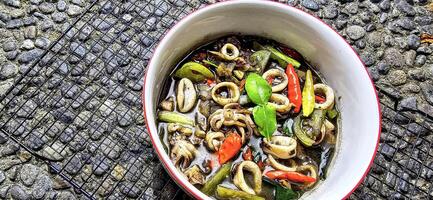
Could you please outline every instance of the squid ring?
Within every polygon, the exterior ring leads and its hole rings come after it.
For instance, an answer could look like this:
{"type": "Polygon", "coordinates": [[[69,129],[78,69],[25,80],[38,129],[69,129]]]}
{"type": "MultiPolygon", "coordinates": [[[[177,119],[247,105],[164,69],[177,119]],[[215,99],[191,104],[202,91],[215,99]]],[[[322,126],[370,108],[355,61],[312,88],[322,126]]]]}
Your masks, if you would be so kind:
{"type": "Polygon", "coordinates": [[[297,144],[296,140],[290,137],[284,136],[273,136],[269,142],[267,138],[263,139],[264,144],[263,151],[278,158],[284,159],[288,159],[293,157],[296,156],[296,148],[297,144]]]}
{"type": "Polygon", "coordinates": [[[316,91],[321,91],[325,94],[326,98],[326,101],[322,103],[315,103],[315,108],[318,109],[331,109],[334,103],[334,92],[332,88],[324,84],[319,83],[314,85],[314,90],[316,94],[316,91]]]}
{"type": "Polygon", "coordinates": [[[177,97],[177,103],[179,111],[184,113],[189,111],[194,107],[197,97],[195,89],[193,83],[187,78],[182,78],[179,83],[177,89],[177,94],[176,99],[177,97]]]}
{"type": "MultiPolygon", "coordinates": [[[[309,177],[310,176],[316,179],[317,181],[317,172],[314,166],[313,166],[309,164],[307,165],[298,166],[296,171],[300,172],[304,172],[306,171],[310,172],[310,173],[309,177]]],[[[316,182],[314,182],[304,185],[309,188],[309,187],[313,186],[316,182]]]]}
{"type": "Polygon", "coordinates": [[[284,113],[289,112],[293,104],[291,104],[289,100],[286,96],[281,94],[273,93],[270,98],[270,100],[269,104],[273,106],[275,108],[277,112],[284,113]]]}
{"type": "Polygon", "coordinates": [[[184,168],[188,167],[195,156],[198,152],[194,145],[191,143],[185,140],[178,140],[174,146],[173,147],[170,154],[171,157],[174,161],[175,167],[179,167],[181,163],[183,168],[184,168]]]}
{"type": "Polygon", "coordinates": [[[295,162],[292,160],[290,160],[290,164],[293,166],[289,167],[284,165],[275,160],[272,155],[268,155],[268,158],[269,162],[273,168],[284,171],[295,171],[297,170],[297,166],[295,162]]]}
{"type": "Polygon", "coordinates": [[[219,147],[220,146],[222,141],[224,138],[224,134],[221,132],[208,132],[206,135],[205,139],[207,144],[208,148],[213,151],[218,151],[219,147]]]}
{"type": "Polygon", "coordinates": [[[255,163],[251,161],[242,161],[237,168],[236,174],[235,175],[233,179],[233,183],[240,189],[250,194],[254,195],[260,193],[262,188],[262,176],[261,171],[258,165],[255,163]],[[244,169],[251,172],[253,174],[254,188],[255,189],[252,188],[246,183],[243,170],[245,170],[244,169]]]}
{"type": "Polygon", "coordinates": [[[220,50],[220,52],[213,51],[209,51],[209,52],[218,56],[222,58],[223,59],[228,60],[230,61],[235,59],[238,58],[239,54],[239,49],[234,45],[230,43],[226,43],[220,50]],[[229,50],[230,52],[230,53],[228,52],[229,50]]]}
{"type": "Polygon", "coordinates": [[[288,83],[288,78],[286,74],[282,71],[278,69],[271,69],[267,71],[261,76],[266,80],[268,80],[268,78],[273,77],[281,77],[282,81],[282,82],[277,85],[273,86],[272,87],[272,92],[278,92],[284,90],[286,87],[288,83]]]}
{"type": "Polygon", "coordinates": [[[230,43],[226,43],[221,49],[221,53],[224,55],[227,60],[232,60],[238,57],[239,56],[239,52],[238,48],[234,45],[230,43]],[[231,51],[231,53],[228,53],[227,50],[231,51]]]}
{"type": "Polygon", "coordinates": [[[219,83],[212,88],[211,95],[214,101],[223,106],[230,103],[234,103],[239,101],[240,95],[239,87],[234,83],[230,82],[222,82],[220,83],[219,83]],[[223,88],[221,87],[226,87],[228,90],[230,94],[230,98],[225,98],[217,95],[216,93],[218,89],[223,88]]]}

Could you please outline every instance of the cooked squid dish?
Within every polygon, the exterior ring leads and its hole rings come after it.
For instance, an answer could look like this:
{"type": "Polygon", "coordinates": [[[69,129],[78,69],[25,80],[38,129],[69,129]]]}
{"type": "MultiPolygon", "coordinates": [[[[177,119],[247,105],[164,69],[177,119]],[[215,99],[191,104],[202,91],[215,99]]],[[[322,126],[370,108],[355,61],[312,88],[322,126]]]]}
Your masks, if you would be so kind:
{"type": "Polygon", "coordinates": [[[215,199],[241,199],[254,200],[269,199],[282,200],[297,199],[326,178],[328,167],[333,156],[337,138],[339,113],[336,107],[336,98],[334,90],[324,81],[311,65],[297,51],[274,41],[254,36],[229,36],[217,40],[196,49],[180,61],[166,81],[161,95],[157,112],[159,134],[174,165],[192,184],[204,193],[215,199]]]}

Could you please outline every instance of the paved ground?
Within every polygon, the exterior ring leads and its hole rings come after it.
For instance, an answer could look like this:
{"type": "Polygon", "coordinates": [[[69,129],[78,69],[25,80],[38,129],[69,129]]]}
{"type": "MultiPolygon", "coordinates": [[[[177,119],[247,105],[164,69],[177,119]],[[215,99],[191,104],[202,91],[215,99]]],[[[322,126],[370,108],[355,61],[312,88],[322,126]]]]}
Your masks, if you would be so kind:
{"type": "MultiPolygon", "coordinates": [[[[411,121],[400,120],[396,122],[418,134],[422,132],[425,140],[433,142],[432,134],[411,122],[423,123],[432,130],[433,124],[426,116],[433,118],[433,45],[420,42],[420,33],[433,34],[433,6],[427,6],[433,2],[426,0],[371,0],[359,1],[341,0],[337,1],[325,0],[290,0],[283,2],[300,8],[321,18],[346,38],[361,56],[378,87],[398,99],[397,109],[411,116],[411,121]]],[[[32,0],[27,1],[11,0],[1,0],[0,7],[0,96],[2,96],[17,78],[41,55],[51,42],[56,40],[85,9],[92,1],[80,0],[64,0],[54,1],[32,0]]],[[[32,195],[34,199],[50,198],[67,199],[82,198],[81,194],[74,192],[68,184],[49,170],[45,163],[30,154],[4,135],[0,135],[0,198],[29,199],[32,195]]],[[[433,180],[433,159],[431,155],[426,157],[418,156],[428,168],[413,164],[407,165],[412,160],[401,156],[396,156],[394,160],[390,161],[396,151],[396,138],[382,137],[380,150],[382,154],[377,159],[388,169],[393,169],[402,177],[410,181],[420,179],[418,183],[428,188],[433,180]],[[412,168],[421,168],[417,177],[408,172],[398,170],[397,163],[402,163],[412,168]]],[[[375,166],[373,172],[390,185],[396,185],[397,190],[403,193],[407,192],[407,184],[396,184],[396,177],[375,166]]],[[[140,131],[144,124],[132,122],[134,119],[130,117],[125,121],[113,120],[118,126],[135,128],[140,131]]],[[[412,136],[408,135],[402,130],[395,130],[385,123],[384,132],[399,132],[397,135],[412,141],[412,136]]],[[[140,38],[141,46],[150,47],[157,41],[147,35],[140,38]]],[[[139,187],[134,190],[122,191],[118,194],[133,198],[137,196],[134,192],[141,191],[139,187]]],[[[72,45],[79,46],[97,36],[88,34],[72,45]]],[[[398,199],[403,197],[385,188],[382,195],[398,199]]],[[[135,151],[140,155],[146,153],[150,146],[137,146],[135,151]]],[[[368,190],[361,188],[357,192],[363,198],[376,196],[367,194],[368,190]]],[[[140,104],[135,105],[134,98],[128,97],[126,103],[136,107],[139,114],[140,104]]],[[[71,48],[72,53],[82,55],[86,48],[71,48]]],[[[141,86],[127,85],[135,94],[139,94],[141,86]]],[[[74,67],[62,65],[60,74],[66,73],[74,67]]],[[[159,17],[155,10],[155,17],[145,23],[157,24],[159,17]]],[[[156,25],[149,31],[153,33],[166,28],[156,25]]],[[[407,146],[399,146],[400,151],[414,153],[407,146]]],[[[374,188],[376,180],[370,179],[365,182],[374,188]]],[[[382,102],[394,104],[388,97],[382,97],[382,102]]],[[[128,79],[135,72],[127,72],[127,80],[124,84],[129,84],[128,79]]],[[[104,9],[109,11],[114,8],[104,7],[100,10],[91,10],[96,13],[104,9]]],[[[93,173],[103,173],[100,168],[92,169],[93,173]]],[[[130,56],[131,62],[139,62],[137,57],[130,56]]],[[[110,151],[107,157],[120,157],[110,151]]],[[[125,13],[125,21],[130,20],[131,15],[125,13]]],[[[169,1],[183,7],[183,2],[169,1]]],[[[130,41],[125,31],[125,37],[119,40],[130,41]]],[[[104,30],[104,23],[99,23],[98,27],[104,30]]],[[[137,51],[133,47],[126,46],[132,52],[137,51]]],[[[116,74],[117,81],[121,79],[122,74],[116,74]]],[[[118,97],[113,97],[109,102],[115,102],[118,97]]],[[[123,169],[116,165],[115,170],[123,169]]],[[[93,135],[97,141],[99,136],[93,135]]],[[[37,144],[31,143],[35,149],[37,144]]],[[[153,193],[147,189],[145,193],[153,193]]],[[[103,0],[99,5],[105,5],[103,0]]],[[[151,199],[153,195],[147,195],[151,199]]]]}

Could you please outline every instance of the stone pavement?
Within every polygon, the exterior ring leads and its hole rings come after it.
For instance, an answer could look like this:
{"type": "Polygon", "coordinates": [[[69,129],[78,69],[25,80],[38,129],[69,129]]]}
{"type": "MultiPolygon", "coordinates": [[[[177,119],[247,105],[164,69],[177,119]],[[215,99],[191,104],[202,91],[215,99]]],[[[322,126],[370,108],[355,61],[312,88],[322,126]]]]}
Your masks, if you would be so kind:
{"type": "MultiPolygon", "coordinates": [[[[413,117],[413,122],[423,123],[432,130],[433,106],[433,45],[421,42],[420,37],[421,33],[433,34],[433,3],[427,0],[366,0],[362,1],[342,0],[289,0],[282,2],[302,9],[322,19],[341,34],[357,51],[366,65],[371,76],[379,88],[399,100],[396,109],[413,117]]],[[[0,5],[0,97],[4,94],[18,77],[48,48],[51,43],[61,36],[67,29],[93,1],[79,0],[55,0],[51,1],[35,0],[1,0],[0,5]]],[[[0,198],[29,199],[81,199],[82,195],[73,190],[71,186],[47,167],[46,163],[34,156],[4,135],[0,133],[0,198]]],[[[418,177],[397,169],[396,162],[415,169],[420,168],[419,164],[410,164],[412,160],[399,155],[391,162],[389,158],[396,150],[390,147],[396,144],[396,138],[382,137],[381,142],[380,154],[376,159],[389,169],[393,169],[404,179],[411,181],[418,177]]],[[[381,177],[388,185],[395,185],[399,192],[407,193],[408,185],[403,182],[396,184],[396,177],[374,166],[372,172],[381,177]]],[[[430,167],[420,170],[421,184],[427,185],[433,181],[433,158],[427,156],[426,164],[430,167]]],[[[433,142],[433,135],[426,130],[404,120],[396,121],[418,133],[422,132],[428,141],[433,142]]],[[[130,126],[139,130],[141,126],[134,123],[132,118],[126,117],[119,121],[113,120],[121,127],[130,126]]],[[[99,10],[93,9],[94,14],[104,14],[115,8],[101,0],[98,5],[105,5],[99,10]]],[[[133,199],[142,190],[138,187],[133,190],[121,190],[120,194],[133,199]]],[[[144,36],[140,38],[141,46],[149,47],[157,42],[153,37],[144,36]]],[[[80,47],[82,41],[91,40],[93,36],[90,31],[80,34],[81,40],[71,44],[80,47]]],[[[369,194],[363,187],[356,192],[362,199],[377,198],[379,196],[369,194]]],[[[401,195],[384,188],[382,195],[401,200],[401,195]]],[[[155,11],[155,17],[149,19],[146,23],[157,24],[160,18],[159,9],[147,8],[155,11]]],[[[152,147],[136,144],[135,151],[143,155],[152,147]]],[[[133,96],[127,98],[125,103],[133,105],[140,109],[140,103],[133,96]]],[[[68,65],[61,65],[58,73],[65,74],[74,68],[68,65]]],[[[74,54],[81,55],[85,54],[86,48],[70,48],[74,54]]],[[[127,85],[135,94],[139,94],[141,85],[127,85]]],[[[132,63],[137,62],[138,58],[124,54],[122,60],[131,60],[132,63]]],[[[98,24],[98,28],[103,29],[111,24],[109,20],[98,24]]],[[[125,32],[120,41],[130,41],[131,34],[125,32]]],[[[94,173],[105,173],[106,167],[91,169],[94,173]]],[[[378,185],[374,179],[368,179],[365,183],[374,187],[378,185]]],[[[184,6],[185,2],[170,0],[176,6],[184,6]]],[[[137,76],[133,70],[126,75],[127,78],[137,76]]],[[[213,3],[212,0],[202,2],[194,1],[191,4],[213,3]]],[[[151,185],[157,190],[162,183],[155,182],[151,185]]],[[[399,134],[403,138],[412,138],[403,131],[399,134]]],[[[152,32],[167,28],[156,25],[152,32]]],[[[409,151],[408,145],[399,147],[401,151],[409,151]]],[[[116,74],[117,79],[126,80],[122,74],[116,74]]],[[[131,20],[131,15],[125,13],[124,20],[131,20]]],[[[65,141],[71,137],[67,134],[61,134],[65,141]]],[[[110,151],[107,157],[119,157],[110,151]]],[[[96,142],[101,135],[91,135],[96,142]]],[[[387,102],[392,100],[382,97],[382,102],[387,102]]],[[[37,140],[28,145],[38,146],[37,140]]],[[[155,159],[153,154],[142,156],[155,159]]],[[[137,49],[127,46],[132,53],[137,49]]],[[[384,132],[395,131],[384,127],[384,132]]],[[[145,137],[143,143],[149,144],[145,137]]],[[[113,102],[117,99],[121,97],[113,97],[113,102]]],[[[154,193],[146,189],[145,193],[154,193]]],[[[71,171],[77,171],[72,166],[71,171]]],[[[157,169],[162,170],[161,165],[157,169]]],[[[165,180],[167,175],[163,174],[165,180]]],[[[152,199],[152,195],[147,196],[152,199]]]]}

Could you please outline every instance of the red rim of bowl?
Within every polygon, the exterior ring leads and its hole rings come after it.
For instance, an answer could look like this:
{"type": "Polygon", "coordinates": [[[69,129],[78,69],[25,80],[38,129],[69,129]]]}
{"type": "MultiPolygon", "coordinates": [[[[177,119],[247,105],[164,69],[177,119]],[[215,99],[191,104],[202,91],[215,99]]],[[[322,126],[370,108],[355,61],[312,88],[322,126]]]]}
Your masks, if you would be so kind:
{"type": "MultiPolygon", "coordinates": [[[[376,145],[375,150],[373,154],[369,164],[366,170],[358,182],[351,191],[342,198],[346,199],[356,190],[368,173],[374,161],[378,149],[382,122],[380,104],[379,98],[373,82],[369,73],[364,63],[358,54],[353,48],[340,34],[327,24],[319,18],[304,11],[300,9],[283,3],[277,2],[271,2],[273,3],[286,6],[290,9],[295,9],[305,14],[312,16],[316,20],[325,25],[343,40],[350,48],[357,57],[362,64],[369,78],[376,97],[377,103],[378,115],[379,123],[379,127],[376,145]]],[[[156,152],[165,169],[167,170],[169,174],[175,181],[178,184],[189,194],[195,198],[200,200],[200,196],[193,191],[179,180],[174,171],[170,168],[168,166],[162,158],[162,154],[167,152],[161,152],[159,148],[155,148],[156,152]]],[[[208,5],[207,5],[192,12],[187,15],[180,20],[167,32],[164,35],[160,41],[164,40],[165,36],[172,31],[179,25],[181,21],[185,20],[198,11],[208,7],[224,3],[224,1],[208,5]]],[[[144,76],[144,80],[142,94],[142,99],[143,113],[147,125],[148,123],[146,113],[145,101],[144,94],[145,94],[147,71],[144,76]]],[[[155,140],[150,133],[151,132],[148,126],[146,126],[148,133],[151,138],[152,144],[155,147],[155,140]]],[[[149,66],[154,56],[153,54],[148,65],[149,66]]],[[[157,49],[160,43],[159,42],[155,49],[157,49]]]]}

